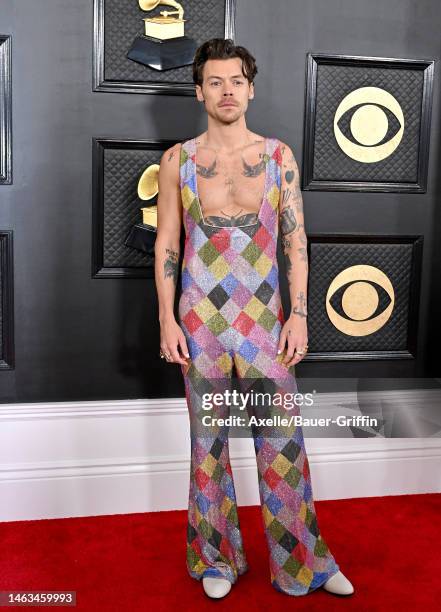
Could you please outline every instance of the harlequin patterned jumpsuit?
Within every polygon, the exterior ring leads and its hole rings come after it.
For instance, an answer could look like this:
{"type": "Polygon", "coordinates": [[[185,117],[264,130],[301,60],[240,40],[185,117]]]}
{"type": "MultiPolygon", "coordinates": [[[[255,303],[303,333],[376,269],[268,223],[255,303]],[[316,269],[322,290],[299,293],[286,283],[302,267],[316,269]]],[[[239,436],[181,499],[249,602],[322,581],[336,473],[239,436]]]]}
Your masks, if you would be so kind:
{"type": "MultiPolygon", "coordinates": [[[[277,257],[278,205],[281,186],[281,143],[275,138],[266,138],[266,173],[264,195],[256,222],[251,225],[219,227],[205,223],[198,195],[196,172],[196,138],[181,144],[180,165],[180,185],[183,208],[183,220],[186,236],[182,269],[182,291],[179,301],[179,320],[188,344],[191,365],[182,365],[191,431],[191,465],[188,516],[186,565],[190,576],[198,580],[205,576],[225,577],[233,584],[248,568],[239,522],[233,476],[229,457],[228,428],[220,428],[217,436],[201,436],[193,418],[200,409],[200,395],[194,391],[202,383],[232,376],[233,367],[238,378],[264,378],[276,380],[278,384],[293,392],[298,391],[292,367],[288,368],[281,363],[285,353],[277,354],[278,342],[284,319],[280,295],[277,257]]],[[[309,467],[301,426],[294,426],[291,434],[264,436],[253,431],[263,523],[268,546],[271,584],[278,590],[291,595],[303,595],[317,589],[340,569],[319,531],[312,493],[309,467]]],[[[301,414],[297,405],[290,413],[301,414]]]]}

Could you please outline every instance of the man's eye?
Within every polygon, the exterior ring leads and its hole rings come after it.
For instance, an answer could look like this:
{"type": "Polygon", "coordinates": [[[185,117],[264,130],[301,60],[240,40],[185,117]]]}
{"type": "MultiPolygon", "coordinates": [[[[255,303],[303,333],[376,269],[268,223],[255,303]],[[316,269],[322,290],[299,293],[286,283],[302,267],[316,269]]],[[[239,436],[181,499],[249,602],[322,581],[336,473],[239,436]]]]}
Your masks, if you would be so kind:
{"type": "Polygon", "coordinates": [[[235,83],[240,85],[243,84],[243,81],[238,81],[240,80],[236,81],[235,82],[235,83]]]}

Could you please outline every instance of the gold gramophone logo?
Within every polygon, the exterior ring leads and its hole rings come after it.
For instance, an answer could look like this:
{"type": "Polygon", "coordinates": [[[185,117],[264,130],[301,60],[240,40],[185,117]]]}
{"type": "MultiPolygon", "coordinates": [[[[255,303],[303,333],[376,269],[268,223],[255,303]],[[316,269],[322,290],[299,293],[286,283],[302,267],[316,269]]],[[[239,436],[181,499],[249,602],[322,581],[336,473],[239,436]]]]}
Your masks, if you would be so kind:
{"type": "Polygon", "coordinates": [[[370,86],[356,89],[345,96],[338,106],[334,118],[334,134],[338,144],[344,153],[356,161],[367,163],[375,163],[388,157],[396,150],[403,136],[404,130],[404,116],[401,106],[394,96],[382,88],[370,86]],[[355,109],[350,117],[345,117],[351,109],[355,109]],[[393,131],[397,130],[391,138],[388,132],[393,131]]]}
{"type": "Polygon", "coordinates": [[[185,20],[183,19],[184,11],[182,5],[174,0],[139,0],[139,5],[142,10],[146,11],[150,11],[154,9],[159,5],[165,5],[173,7],[174,11],[166,10],[160,11],[160,14],[152,17],[148,17],[143,19],[145,23],[145,35],[154,37],[158,39],[165,40],[184,36],[184,26],[185,20]],[[172,17],[172,15],[177,15],[177,17],[172,17]]]}
{"type": "MultiPolygon", "coordinates": [[[[141,200],[147,201],[152,199],[159,193],[159,171],[160,167],[159,164],[151,164],[145,168],[138,182],[137,190],[138,196],[141,200]]],[[[150,206],[141,208],[143,219],[143,223],[156,227],[157,227],[157,204],[150,206]]]]}
{"type": "Polygon", "coordinates": [[[331,282],[326,297],[326,308],[329,319],[338,330],[345,334],[352,336],[364,336],[374,333],[383,327],[391,316],[395,302],[395,293],[391,282],[384,272],[374,266],[366,265],[354,265],[341,271],[331,282]],[[380,303],[389,300],[385,309],[379,312],[380,303]],[[333,301],[340,312],[334,308],[333,301]]]}
{"type": "MultiPolygon", "coordinates": [[[[128,247],[135,249],[151,257],[155,255],[155,244],[157,233],[158,218],[157,211],[157,204],[141,208],[142,214],[142,222],[133,224],[123,244],[128,247]]],[[[151,164],[145,168],[140,177],[137,186],[137,194],[140,199],[146,201],[152,200],[159,192],[159,186],[158,181],[160,164],[151,164]]]]}
{"type": "Polygon", "coordinates": [[[184,9],[182,5],[174,0],[138,0],[139,8],[143,11],[151,12],[157,9],[159,5],[165,5],[168,10],[161,10],[141,19],[144,23],[144,33],[136,36],[127,53],[127,58],[157,71],[165,71],[190,65],[193,63],[196,50],[199,42],[185,34],[186,19],[184,19],[184,9]]]}

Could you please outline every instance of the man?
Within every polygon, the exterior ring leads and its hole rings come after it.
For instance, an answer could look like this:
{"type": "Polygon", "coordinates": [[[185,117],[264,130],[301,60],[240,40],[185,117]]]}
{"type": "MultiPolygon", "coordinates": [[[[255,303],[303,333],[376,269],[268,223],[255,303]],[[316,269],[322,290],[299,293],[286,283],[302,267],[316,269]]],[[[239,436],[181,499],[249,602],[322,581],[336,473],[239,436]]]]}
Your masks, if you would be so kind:
{"type": "MultiPolygon", "coordinates": [[[[289,146],[275,138],[266,138],[247,129],[245,116],[249,101],[254,98],[254,80],[257,70],[253,55],[230,40],[212,39],[201,45],[195,55],[193,74],[198,102],[204,103],[208,118],[207,130],[197,137],[171,147],[162,156],[159,175],[158,224],[155,271],[161,332],[160,355],[169,362],[181,364],[190,419],[192,449],[187,540],[187,567],[191,576],[202,581],[206,595],[217,598],[225,596],[241,574],[248,569],[237,513],[235,492],[228,451],[228,428],[217,428],[214,438],[201,433],[198,417],[201,413],[200,388],[214,388],[215,381],[232,376],[233,367],[240,379],[274,381],[276,389],[297,391],[293,368],[307,352],[307,244],[297,162],[289,146]],[[285,322],[279,291],[276,246],[280,230],[291,301],[291,314],[285,322]],[[186,232],[178,325],[173,309],[179,266],[182,221],[186,232]]],[[[303,595],[321,586],[331,593],[348,594],[354,592],[319,533],[312,496],[309,469],[301,427],[296,426],[287,442],[284,432],[276,427],[253,431],[265,530],[270,554],[271,584],[278,590],[291,595],[303,595]]],[[[220,414],[229,414],[224,405],[219,407],[220,414]]]]}

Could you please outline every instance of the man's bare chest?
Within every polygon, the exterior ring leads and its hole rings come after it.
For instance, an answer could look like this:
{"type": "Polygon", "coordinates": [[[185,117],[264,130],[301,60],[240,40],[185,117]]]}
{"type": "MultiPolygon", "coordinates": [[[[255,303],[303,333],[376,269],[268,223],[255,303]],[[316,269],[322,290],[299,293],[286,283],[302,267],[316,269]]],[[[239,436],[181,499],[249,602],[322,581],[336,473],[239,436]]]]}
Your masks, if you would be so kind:
{"type": "Polygon", "coordinates": [[[251,222],[257,217],[261,207],[265,192],[268,158],[265,148],[265,142],[262,140],[242,149],[235,151],[230,155],[222,154],[208,147],[198,146],[196,152],[196,172],[197,190],[203,214],[205,220],[209,222],[211,216],[215,225],[216,217],[222,217],[223,221],[236,219],[247,214],[247,221],[251,222]]]}

